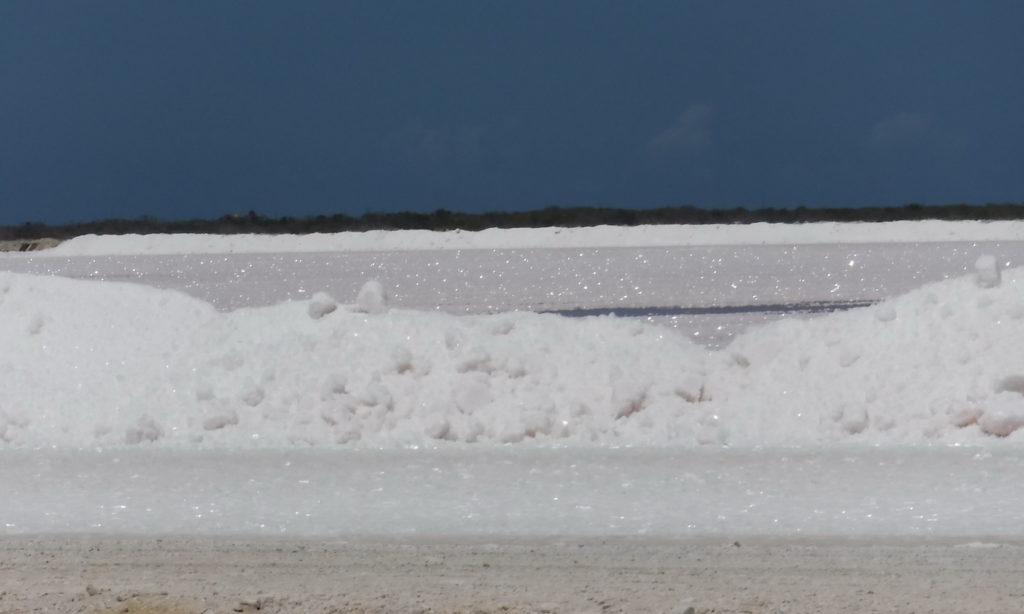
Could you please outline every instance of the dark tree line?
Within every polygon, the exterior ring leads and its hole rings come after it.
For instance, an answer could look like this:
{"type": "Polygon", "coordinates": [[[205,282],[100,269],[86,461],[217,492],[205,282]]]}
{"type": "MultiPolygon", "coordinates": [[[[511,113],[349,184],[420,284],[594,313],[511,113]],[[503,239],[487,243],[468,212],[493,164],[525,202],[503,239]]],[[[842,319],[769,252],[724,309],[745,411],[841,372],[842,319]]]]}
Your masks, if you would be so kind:
{"type": "Polygon", "coordinates": [[[682,224],[743,224],[759,222],[784,223],[920,220],[1003,220],[1024,219],[1024,204],[989,204],[983,205],[960,204],[937,206],[911,204],[900,207],[822,208],[801,207],[790,209],[761,208],[707,209],[685,206],[638,210],[634,209],[554,206],[530,211],[467,213],[439,209],[433,212],[367,213],[357,217],[340,214],[305,217],[268,217],[252,211],[244,215],[228,215],[217,218],[170,221],[147,216],[133,219],[111,219],[55,225],[31,222],[14,226],[0,226],[0,240],[37,239],[47,237],[66,239],[86,234],[208,233],[213,234],[303,234],[319,232],[414,229],[439,230],[480,230],[489,228],[542,227],[552,226],[573,227],[601,225],[682,224]]]}

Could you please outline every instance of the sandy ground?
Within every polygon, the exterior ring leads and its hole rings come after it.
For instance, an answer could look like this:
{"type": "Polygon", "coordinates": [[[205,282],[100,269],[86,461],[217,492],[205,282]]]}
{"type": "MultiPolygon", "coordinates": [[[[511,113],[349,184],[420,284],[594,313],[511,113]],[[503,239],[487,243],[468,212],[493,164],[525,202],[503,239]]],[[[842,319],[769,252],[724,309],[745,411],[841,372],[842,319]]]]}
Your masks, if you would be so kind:
{"type": "Polygon", "coordinates": [[[584,538],[580,539],[366,538],[315,540],[217,537],[47,536],[0,537],[0,613],[90,613],[371,612],[664,612],[687,613],[834,612],[1003,613],[1024,611],[1024,540],[881,538],[697,538],[584,538]]]}

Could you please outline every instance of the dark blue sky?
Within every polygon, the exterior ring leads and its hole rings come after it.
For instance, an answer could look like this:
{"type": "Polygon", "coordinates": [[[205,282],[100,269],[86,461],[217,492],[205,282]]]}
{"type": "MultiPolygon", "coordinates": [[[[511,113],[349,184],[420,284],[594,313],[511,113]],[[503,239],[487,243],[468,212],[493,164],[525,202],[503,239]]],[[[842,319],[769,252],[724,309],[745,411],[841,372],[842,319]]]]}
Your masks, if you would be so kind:
{"type": "Polygon", "coordinates": [[[150,215],[162,218],[211,217],[252,210],[271,216],[365,211],[530,209],[554,204],[644,207],[686,204],[702,206],[839,206],[1024,201],[1024,2],[977,0],[606,2],[596,0],[300,1],[2,0],[0,12],[0,223],[55,222],[150,215]]]}

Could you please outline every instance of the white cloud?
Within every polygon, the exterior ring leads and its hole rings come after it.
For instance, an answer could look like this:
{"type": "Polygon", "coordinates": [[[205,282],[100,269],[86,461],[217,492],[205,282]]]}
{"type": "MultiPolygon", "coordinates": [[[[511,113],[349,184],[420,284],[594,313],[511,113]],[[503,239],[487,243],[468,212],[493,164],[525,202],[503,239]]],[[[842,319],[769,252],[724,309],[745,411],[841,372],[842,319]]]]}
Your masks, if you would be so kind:
{"type": "Polygon", "coordinates": [[[711,141],[711,131],[712,109],[711,105],[702,103],[690,105],[663,130],[652,138],[648,144],[649,148],[662,151],[673,150],[680,150],[690,152],[695,152],[709,145],[711,141]]]}

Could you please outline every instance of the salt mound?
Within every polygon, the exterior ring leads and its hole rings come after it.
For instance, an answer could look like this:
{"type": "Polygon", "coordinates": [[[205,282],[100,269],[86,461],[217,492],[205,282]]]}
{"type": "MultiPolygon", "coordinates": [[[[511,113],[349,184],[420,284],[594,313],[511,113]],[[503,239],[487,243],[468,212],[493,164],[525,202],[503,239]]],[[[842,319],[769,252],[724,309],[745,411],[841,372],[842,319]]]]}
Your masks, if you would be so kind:
{"type": "Polygon", "coordinates": [[[0,445],[45,446],[87,446],[110,439],[130,441],[154,440],[156,431],[148,416],[160,412],[160,406],[171,393],[168,375],[179,367],[181,357],[193,348],[195,332],[220,318],[214,307],[180,293],[121,283],[104,283],[0,273],[0,445]]]}
{"type": "Polygon", "coordinates": [[[387,311],[387,295],[379,281],[375,280],[369,280],[361,288],[356,298],[356,302],[357,310],[364,313],[375,314],[380,314],[387,311]]]}
{"type": "Polygon", "coordinates": [[[989,288],[997,286],[1001,283],[1001,276],[1000,269],[995,257],[991,255],[982,255],[977,260],[975,264],[976,275],[976,283],[983,288],[989,288]]]}
{"type": "Polygon", "coordinates": [[[977,275],[935,284],[874,306],[806,321],[786,320],[743,334],[724,350],[711,353],[676,331],[612,317],[577,319],[527,313],[459,317],[442,313],[386,310],[379,284],[354,304],[344,305],[321,293],[309,301],[224,313],[183,294],[134,285],[0,273],[0,447],[79,447],[145,445],[170,447],[413,446],[461,443],[569,442],[574,444],[780,446],[830,444],[1008,443],[1024,442],[1024,292],[1024,269],[1003,271],[1000,283],[984,287],[977,275]]]}
{"type": "Polygon", "coordinates": [[[312,296],[307,309],[308,316],[314,319],[319,319],[333,312],[337,309],[338,305],[334,298],[323,292],[317,292],[312,296]]]}
{"type": "Polygon", "coordinates": [[[719,245],[846,243],[1018,240],[1024,233],[1024,221],[956,221],[924,220],[871,223],[835,223],[773,224],[765,223],[739,224],[610,226],[567,228],[492,228],[479,231],[439,231],[413,230],[317,233],[301,235],[206,235],[202,234],[86,235],[73,238],[45,252],[43,256],[124,255],[158,254],[391,251],[449,249],[478,249],[576,248],[642,246],[719,245]]]}
{"type": "Polygon", "coordinates": [[[832,441],[858,441],[867,443],[976,442],[995,436],[1009,436],[1019,442],[1024,419],[1024,365],[1020,358],[1024,340],[1024,269],[1006,272],[1002,285],[977,284],[975,275],[934,284],[880,304],[808,321],[785,320],[744,334],[710,360],[707,385],[722,422],[732,426],[729,442],[740,445],[821,443],[832,441]]]}
{"type": "Polygon", "coordinates": [[[5,291],[0,300],[3,387],[0,391],[0,446],[101,446],[147,444],[178,446],[309,446],[359,442],[374,446],[421,445],[439,441],[508,443],[528,439],[605,441],[622,437],[626,423],[631,437],[667,438],[649,419],[625,420],[634,414],[684,414],[697,409],[706,351],[666,329],[610,318],[569,321],[558,316],[520,313],[475,317],[393,310],[386,313],[363,313],[381,306],[375,299],[330,310],[328,297],[224,314],[186,295],[139,286],[8,274],[0,277],[5,291]],[[32,332],[40,312],[46,322],[32,332]]]}

